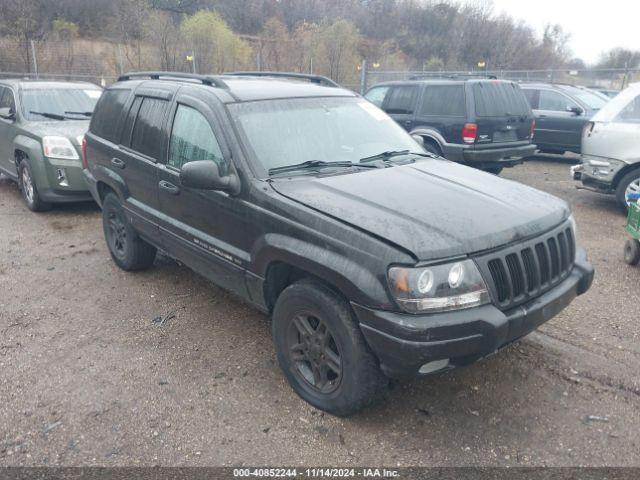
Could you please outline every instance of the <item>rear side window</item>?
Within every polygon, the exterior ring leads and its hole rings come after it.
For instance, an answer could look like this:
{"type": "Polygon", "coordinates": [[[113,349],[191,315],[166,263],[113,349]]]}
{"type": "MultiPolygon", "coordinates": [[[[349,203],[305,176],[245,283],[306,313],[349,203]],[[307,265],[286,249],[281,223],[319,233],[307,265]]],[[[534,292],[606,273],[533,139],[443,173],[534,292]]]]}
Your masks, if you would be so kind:
{"type": "Polygon", "coordinates": [[[154,159],[158,159],[160,155],[162,142],[162,124],[170,102],[160,99],[147,97],[143,97],[133,129],[131,140],[131,148],[136,151],[154,159]]]}
{"type": "Polygon", "coordinates": [[[627,123],[640,124],[640,96],[636,96],[614,119],[613,121],[623,123],[627,123]]]}
{"type": "Polygon", "coordinates": [[[532,109],[536,109],[538,108],[537,101],[537,90],[531,89],[522,89],[522,91],[528,103],[532,109]]]}
{"type": "Polygon", "coordinates": [[[461,85],[431,85],[426,88],[423,98],[420,110],[420,115],[427,116],[443,116],[466,117],[466,111],[464,87],[461,85]]]}
{"type": "Polygon", "coordinates": [[[568,97],[560,93],[549,90],[540,90],[539,109],[541,110],[552,111],[567,112],[572,108],[579,107],[578,104],[573,101],[568,97]]]}
{"type": "Polygon", "coordinates": [[[392,87],[390,94],[389,92],[387,103],[385,107],[385,111],[390,114],[413,114],[415,102],[418,90],[417,86],[409,85],[405,86],[400,86],[392,87]]]}
{"type": "Polygon", "coordinates": [[[372,89],[366,93],[365,98],[372,103],[379,107],[381,107],[384,101],[386,95],[390,87],[377,87],[372,89]]]}
{"type": "Polygon", "coordinates": [[[92,118],[90,131],[99,137],[113,142],[117,141],[117,136],[120,116],[130,94],[130,89],[112,89],[104,92],[97,105],[92,118]]]}
{"type": "Polygon", "coordinates": [[[516,115],[520,116],[529,114],[530,108],[521,90],[516,84],[502,81],[488,81],[484,82],[478,82],[473,85],[473,89],[476,113],[477,117],[498,117],[516,115]]]}

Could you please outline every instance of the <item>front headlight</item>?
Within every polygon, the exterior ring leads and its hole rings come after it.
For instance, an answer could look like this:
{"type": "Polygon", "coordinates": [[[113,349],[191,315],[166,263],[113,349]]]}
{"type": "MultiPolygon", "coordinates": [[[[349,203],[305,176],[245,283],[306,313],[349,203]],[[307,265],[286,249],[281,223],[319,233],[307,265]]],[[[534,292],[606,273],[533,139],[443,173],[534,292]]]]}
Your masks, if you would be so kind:
{"type": "Polygon", "coordinates": [[[43,152],[46,157],[51,158],[58,159],[79,160],[79,156],[75,148],[68,138],[56,136],[45,136],[42,141],[43,147],[43,152]]]}
{"type": "Polygon", "coordinates": [[[463,260],[458,262],[426,267],[413,268],[409,267],[391,267],[388,272],[388,279],[391,290],[398,304],[406,311],[410,313],[422,313],[439,312],[469,308],[490,303],[490,297],[485,283],[478,269],[472,260],[463,260]]]}

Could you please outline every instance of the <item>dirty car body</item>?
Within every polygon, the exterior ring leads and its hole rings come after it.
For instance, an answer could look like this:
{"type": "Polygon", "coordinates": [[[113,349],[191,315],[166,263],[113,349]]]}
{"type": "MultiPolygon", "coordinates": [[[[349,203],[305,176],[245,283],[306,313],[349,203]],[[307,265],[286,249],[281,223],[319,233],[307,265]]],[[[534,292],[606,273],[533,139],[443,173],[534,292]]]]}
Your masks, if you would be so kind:
{"type": "Polygon", "coordinates": [[[613,99],[599,112],[592,119],[583,130],[581,164],[572,168],[573,179],[580,180],[585,188],[608,194],[614,194],[619,204],[626,207],[629,193],[640,193],[640,82],[629,87],[613,99]]]}
{"type": "Polygon", "coordinates": [[[80,142],[89,125],[91,112],[101,93],[101,88],[89,83],[78,83],[20,80],[1,80],[0,85],[0,171],[19,183],[28,206],[33,210],[43,209],[50,203],[70,202],[92,200],[82,173],[80,142]]]}
{"type": "Polygon", "coordinates": [[[428,154],[386,114],[355,94],[334,85],[266,77],[220,77],[219,87],[199,77],[192,81],[159,76],[154,80],[125,78],[105,93],[86,139],[86,178],[96,199],[103,207],[107,240],[114,260],[126,270],[150,266],[157,247],[164,250],[215,283],[239,295],[274,318],[274,341],[282,369],[297,393],[316,406],[341,416],[362,408],[375,390],[373,378],[409,376],[435,372],[474,361],[525,335],[555,315],[591,286],[593,271],[583,250],[576,247],[573,221],[566,203],[545,193],[428,154]],[[204,148],[177,163],[176,145],[184,145],[186,108],[202,117],[217,140],[213,159],[216,175],[199,159],[204,148]],[[293,356],[282,350],[286,311],[313,317],[311,324],[333,332],[328,351],[318,351],[314,345],[295,344],[302,335],[294,332],[293,356]],[[119,253],[111,228],[123,211],[123,221],[151,253],[149,261],[132,264],[119,253]],[[167,103],[152,103],[157,125],[153,158],[132,148],[147,97],[167,103]],[[326,371],[311,368],[324,352],[335,358],[329,383],[317,381],[326,371]],[[104,110],[117,117],[118,130],[101,135],[104,110]],[[341,324],[321,315],[328,309],[340,317],[341,324]],[[357,370],[373,358],[370,371],[357,370]],[[325,311],[319,298],[332,299],[325,311]],[[343,322],[351,326],[342,334],[343,322]]]}

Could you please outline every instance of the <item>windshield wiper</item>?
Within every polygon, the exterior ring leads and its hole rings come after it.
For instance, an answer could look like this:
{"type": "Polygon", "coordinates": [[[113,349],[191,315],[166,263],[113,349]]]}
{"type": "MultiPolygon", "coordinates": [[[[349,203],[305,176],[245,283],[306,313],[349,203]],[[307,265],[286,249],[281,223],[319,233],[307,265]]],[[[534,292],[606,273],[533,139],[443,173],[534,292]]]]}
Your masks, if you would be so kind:
{"type": "Polygon", "coordinates": [[[77,111],[65,111],[64,114],[80,115],[88,117],[90,117],[92,116],[92,112],[90,111],[83,111],[85,112],[77,111]]]}
{"type": "Polygon", "coordinates": [[[53,119],[58,120],[64,120],[67,118],[63,115],[58,114],[46,112],[30,111],[29,113],[39,115],[44,117],[53,119]]]}
{"type": "Polygon", "coordinates": [[[324,168],[339,167],[337,168],[344,167],[344,168],[351,167],[378,168],[372,165],[360,165],[360,164],[347,161],[342,161],[328,162],[317,160],[311,160],[296,164],[272,168],[267,172],[271,175],[299,170],[324,168]]]}
{"type": "Polygon", "coordinates": [[[431,154],[418,152],[412,152],[409,150],[404,150],[400,151],[387,151],[368,157],[362,158],[359,163],[365,163],[372,162],[380,160],[387,161],[394,157],[403,156],[410,156],[408,155],[436,158],[436,156],[431,154]]]}

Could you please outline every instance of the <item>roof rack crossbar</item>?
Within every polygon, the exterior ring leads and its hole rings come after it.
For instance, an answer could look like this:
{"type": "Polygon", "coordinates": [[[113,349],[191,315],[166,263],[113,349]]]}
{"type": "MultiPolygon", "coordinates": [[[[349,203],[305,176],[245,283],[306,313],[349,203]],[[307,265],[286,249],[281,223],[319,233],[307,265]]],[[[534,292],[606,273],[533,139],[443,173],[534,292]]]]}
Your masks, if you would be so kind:
{"type": "Polygon", "coordinates": [[[339,84],[327,77],[318,75],[298,73],[279,72],[261,71],[241,71],[226,73],[223,75],[234,76],[259,77],[265,77],[286,78],[307,80],[313,83],[332,87],[341,88],[339,84]]]}
{"type": "Polygon", "coordinates": [[[118,79],[118,81],[124,81],[139,78],[149,78],[153,80],[159,80],[160,78],[175,79],[179,79],[200,81],[202,84],[219,88],[226,89],[230,88],[223,80],[218,77],[207,75],[194,74],[181,72],[146,71],[148,72],[131,72],[121,75],[118,79]]]}
{"type": "Polygon", "coordinates": [[[436,72],[431,73],[427,73],[416,75],[411,76],[408,80],[433,79],[447,79],[470,78],[483,78],[495,80],[499,78],[495,75],[491,74],[476,74],[472,73],[466,74],[440,74],[436,72]]]}

